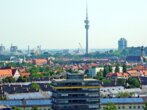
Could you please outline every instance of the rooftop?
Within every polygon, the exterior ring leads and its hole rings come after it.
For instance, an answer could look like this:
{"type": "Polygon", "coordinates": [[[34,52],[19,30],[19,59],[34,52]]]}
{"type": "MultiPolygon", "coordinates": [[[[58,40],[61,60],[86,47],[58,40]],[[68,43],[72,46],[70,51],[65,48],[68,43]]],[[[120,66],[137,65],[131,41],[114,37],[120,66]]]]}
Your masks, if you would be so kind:
{"type": "MultiPolygon", "coordinates": [[[[26,101],[26,106],[33,106],[37,105],[38,106],[51,105],[51,100],[50,99],[44,100],[40,99],[42,100],[37,99],[39,100],[25,100],[24,101],[26,101]]],[[[0,104],[0,105],[4,105],[13,106],[23,106],[23,101],[24,100],[6,100],[2,101],[1,99],[0,104]]]]}
{"type": "MultiPolygon", "coordinates": [[[[52,104],[52,103],[51,99],[47,99],[45,100],[41,99],[37,99],[37,100],[5,100],[1,101],[3,100],[0,101],[0,105],[15,106],[23,106],[22,103],[23,105],[23,101],[26,101],[26,106],[36,106],[34,105],[43,106],[47,106],[52,104]]],[[[111,102],[115,104],[127,104],[134,103],[132,104],[140,103],[144,103],[145,100],[142,98],[104,98],[100,100],[101,104],[106,104],[111,102]]]]}
{"type": "MultiPolygon", "coordinates": [[[[83,79],[83,81],[98,81],[95,79],[90,78],[87,78],[83,79]]],[[[62,79],[54,79],[52,80],[59,82],[64,81],[68,81],[70,80],[62,79]]],[[[73,79],[72,81],[77,81],[77,79],[73,79]]]]}
{"type": "Polygon", "coordinates": [[[144,102],[143,98],[103,98],[105,99],[101,99],[101,103],[104,104],[110,103],[121,104],[125,104],[123,103],[127,104],[134,103],[132,104],[139,103],[144,103],[144,102]]]}

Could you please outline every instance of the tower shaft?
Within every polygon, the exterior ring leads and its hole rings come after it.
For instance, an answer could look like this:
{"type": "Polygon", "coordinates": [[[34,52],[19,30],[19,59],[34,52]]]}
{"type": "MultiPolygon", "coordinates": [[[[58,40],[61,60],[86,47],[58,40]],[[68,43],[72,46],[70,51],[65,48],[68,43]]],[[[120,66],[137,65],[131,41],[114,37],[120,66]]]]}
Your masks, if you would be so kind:
{"type": "Polygon", "coordinates": [[[86,54],[88,54],[89,50],[89,41],[88,34],[89,26],[88,13],[88,7],[86,3],[86,20],[84,21],[85,23],[86,35],[86,54]]]}
{"type": "MultiPolygon", "coordinates": [[[[89,42],[88,35],[88,29],[86,28],[86,54],[88,54],[89,50],[88,52],[89,48],[89,44],[88,46],[89,43],[88,40],[89,42]]],[[[84,26],[86,27],[86,25],[84,26]]],[[[87,24],[87,26],[88,26],[88,25],[87,24]]]]}

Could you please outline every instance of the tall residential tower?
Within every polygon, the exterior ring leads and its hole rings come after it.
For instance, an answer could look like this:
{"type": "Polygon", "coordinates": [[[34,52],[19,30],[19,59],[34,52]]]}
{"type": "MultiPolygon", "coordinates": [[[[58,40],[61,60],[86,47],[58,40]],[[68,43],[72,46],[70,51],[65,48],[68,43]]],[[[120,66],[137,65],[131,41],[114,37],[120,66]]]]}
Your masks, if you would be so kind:
{"type": "Polygon", "coordinates": [[[84,21],[85,23],[86,35],[86,54],[88,54],[88,32],[89,26],[88,13],[88,6],[86,2],[86,20],[84,21]]]}
{"type": "Polygon", "coordinates": [[[118,42],[118,50],[122,50],[126,48],[127,46],[127,40],[124,38],[120,38],[118,42]]]}

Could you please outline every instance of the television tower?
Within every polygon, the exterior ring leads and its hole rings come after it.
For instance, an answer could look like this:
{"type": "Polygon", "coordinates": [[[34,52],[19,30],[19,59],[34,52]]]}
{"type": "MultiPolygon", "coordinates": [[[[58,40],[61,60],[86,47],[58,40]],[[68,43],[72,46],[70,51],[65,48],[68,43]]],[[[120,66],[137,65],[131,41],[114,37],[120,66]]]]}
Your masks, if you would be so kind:
{"type": "Polygon", "coordinates": [[[88,54],[88,32],[89,26],[88,13],[88,5],[86,0],[86,20],[84,20],[85,24],[86,34],[86,54],[88,54]]]}

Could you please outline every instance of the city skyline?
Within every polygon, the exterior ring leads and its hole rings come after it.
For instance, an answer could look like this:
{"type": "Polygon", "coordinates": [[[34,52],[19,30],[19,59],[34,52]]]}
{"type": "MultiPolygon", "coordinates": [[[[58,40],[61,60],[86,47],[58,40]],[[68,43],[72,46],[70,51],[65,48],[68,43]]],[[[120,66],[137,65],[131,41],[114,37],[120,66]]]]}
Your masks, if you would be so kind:
{"type": "MultiPolygon", "coordinates": [[[[27,48],[27,46],[34,47],[41,44],[42,48],[53,49],[61,49],[66,48],[73,49],[79,48],[79,43],[81,43],[83,49],[85,46],[85,32],[83,20],[85,19],[86,4],[86,0],[63,0],[61,1],[57,0],[51,1],[53,0],[43,0],[45,1],[37,0],[25,1],[19,0],[4,0],[0,2],[0,34],[1,42],[5,47],[10,47],[11,43],[18,46],[20,48],[27,48]]],[[[143,46],[141,45],[147,46],[146,44],[147,40],[145,39],[147,34],[146,30],[147,26],[147,20],[146,22],[147,16],[146,12],[147,8],[146,5],[147,1],[143,0],[140,1],[136,0],[132,0],[126,1],[128,0],[119,1],[115,0],[109,1],[105,0],[101,1],[94,0],[92,1],[88,0],[88,7],[90,23],[89,38],[89,48],[117,48],[117,44],[118,40],[122,37],[126,38],[128,42],[128,46],[143,46]]]]}

